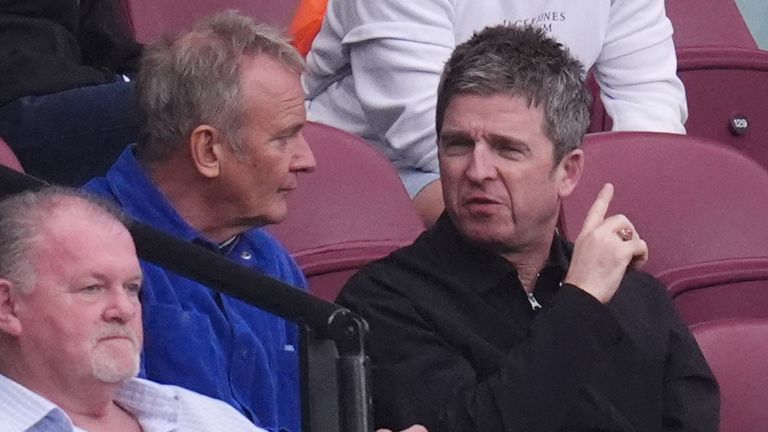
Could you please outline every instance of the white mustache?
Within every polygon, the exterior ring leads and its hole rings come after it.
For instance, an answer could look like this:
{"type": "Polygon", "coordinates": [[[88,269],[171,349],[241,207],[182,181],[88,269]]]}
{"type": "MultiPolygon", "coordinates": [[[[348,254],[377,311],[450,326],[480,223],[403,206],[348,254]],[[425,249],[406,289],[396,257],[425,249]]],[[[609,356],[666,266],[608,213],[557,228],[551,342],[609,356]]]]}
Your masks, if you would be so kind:
{"type": "Polygon", "coordinates": [[[97,341],[107,338],[118,337],[124,337],[130,339],[134,346],[138,348],[139,342],[138,337],[133,329],[124,325],[118,324],[108,324],[103,326],[96,338],[97,341]]]}

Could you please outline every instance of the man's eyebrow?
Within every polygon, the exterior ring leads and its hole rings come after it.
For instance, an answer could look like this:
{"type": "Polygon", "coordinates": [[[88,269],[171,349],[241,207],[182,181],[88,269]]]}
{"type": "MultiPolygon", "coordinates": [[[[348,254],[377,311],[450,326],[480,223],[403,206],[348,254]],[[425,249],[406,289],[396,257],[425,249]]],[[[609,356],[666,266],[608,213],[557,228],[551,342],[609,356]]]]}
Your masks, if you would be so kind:
{"type": "MultiPolygon", "coordinates": [[[[111,280],[107,274],[98,271],[88,274],[87,276],[95,280],[99,283],[105,283],[111,280]]],[[[137,273],[124,280],[127,282],[142,282],[144,278],[143,273],[137,273]]]]}
{"type": "Polygon", "coordinates": [[[486,138],[489,143],[494,146],[500,145],[503,146],[511,146],[526,154],[530,153],[530,146],[525,142],[521,140],[506,135],[494,134],[485,134],[486,138]]]}
{"type": "Polygon", "coordinates": [[[468,133],[463,131],[449,131],[445,132],[441,132],[440,137],[439,135],[439,140],[443,141],[444,140],[448,141],[455,140],[463,140],[461,139],[469,140],[473,140],[472,136],[468,133]]]}
{"type": "Polygon", "coordinates": [[[280,130],[272,136],[276,139],[283,139],[295,136],[304,128],[304,123],[298,124],[298,123],[286,127],[280,130]]]}
{"type": "Polygon", "coordinates": [[[108,278],[104,273],[98,272],[93,272],[89,274],[89,276],[101,282],[109,280],[108,279],[108,278]]]}

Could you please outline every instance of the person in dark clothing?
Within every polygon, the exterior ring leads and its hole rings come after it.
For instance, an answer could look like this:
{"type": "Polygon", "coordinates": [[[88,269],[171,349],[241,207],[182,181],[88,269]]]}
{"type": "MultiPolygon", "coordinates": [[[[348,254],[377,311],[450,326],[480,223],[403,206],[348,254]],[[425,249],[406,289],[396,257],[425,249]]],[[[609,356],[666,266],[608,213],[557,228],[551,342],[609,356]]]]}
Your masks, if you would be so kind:
{"type": "Polygon", "coordinates": [[[0,136],[9,144],[27,172],[53,182],[78,186],[93,176],[103,174],[126,146],[137,139],[140,128],[130,77],[136,73],[142,47],[132,39],[127,23],[114,0],[3,0],[0,4],[0,136]]]}
{"type": "Polygon", "coordinates": [[[534,28],[502,25],[484,30],[456,49],[445,67],[438,93],[437,127],[440,167],[446,210],[435,225],[407,247],[361,270],[348,282],[337,301],[362,315],[370,324],[368,347],[373,362],[375,425],[396,428],[416,422],[433,432],[558,431],[717,431],[719,407],[718,385],[692,336],[676,314],[663,284],[637,269],[647,260],[647,247],[628,218],[621,215],[605,216],[614,190],[606,184],[590,210],[574,246],[556,233],[560,201],[575,189],[585,160],[579,145],[588,125],[589,96],[582,83],[583,68],[566,50],[534,28]]]}

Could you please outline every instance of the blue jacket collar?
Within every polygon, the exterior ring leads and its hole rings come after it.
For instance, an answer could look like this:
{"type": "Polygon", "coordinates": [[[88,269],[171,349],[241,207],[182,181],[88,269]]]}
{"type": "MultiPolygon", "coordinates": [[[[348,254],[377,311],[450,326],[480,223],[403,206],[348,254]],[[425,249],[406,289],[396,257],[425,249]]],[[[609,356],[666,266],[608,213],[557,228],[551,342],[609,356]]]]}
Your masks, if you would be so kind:
{"type": "Polygon", "coordinates": [[[135,144],[126,148],[107,174],[106,178],[111,190],[119,204],[126,212],[141,222],[148,223],[159,229],[189,241],[197,240],[214,245],[214,243],[207,239],[187,223],[163,194],[154,184],[143,167],[135,157],[135,144]]]}

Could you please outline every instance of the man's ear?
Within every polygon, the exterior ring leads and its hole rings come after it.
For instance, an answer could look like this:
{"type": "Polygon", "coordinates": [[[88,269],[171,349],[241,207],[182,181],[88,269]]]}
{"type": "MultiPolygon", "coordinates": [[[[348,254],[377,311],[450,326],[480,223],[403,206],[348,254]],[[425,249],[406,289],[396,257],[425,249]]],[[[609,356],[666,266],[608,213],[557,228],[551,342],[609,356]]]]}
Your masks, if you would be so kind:
{"type": "Polygon", "coordinates": [[[583,170],[584,160],[584,155],[582,149],[574,149],[565,155],[560,162],[557,169],[558,193],[559,197],[562,198],[569,196],[573,191],[578,183],[583,170]]]}
{"type": "Polygon", "coordinates": [[[189,138],[189,147],[191,157],[197,171],[203,176],[209,178],[214,178],[218,176],[220,172],[220,158],[223,145],[220,141],[221,135],[215,127],[204,124],[196,127],[192,132],[189,138]]]}
{"type": "Polygon", "coordinates": [[[11,281],[0,278],[0,331],[12,336],[18,336],[21,332],[21,324],[16,312],[16,303],[18,296],[15,291],[16,289],[11,281]]]}

